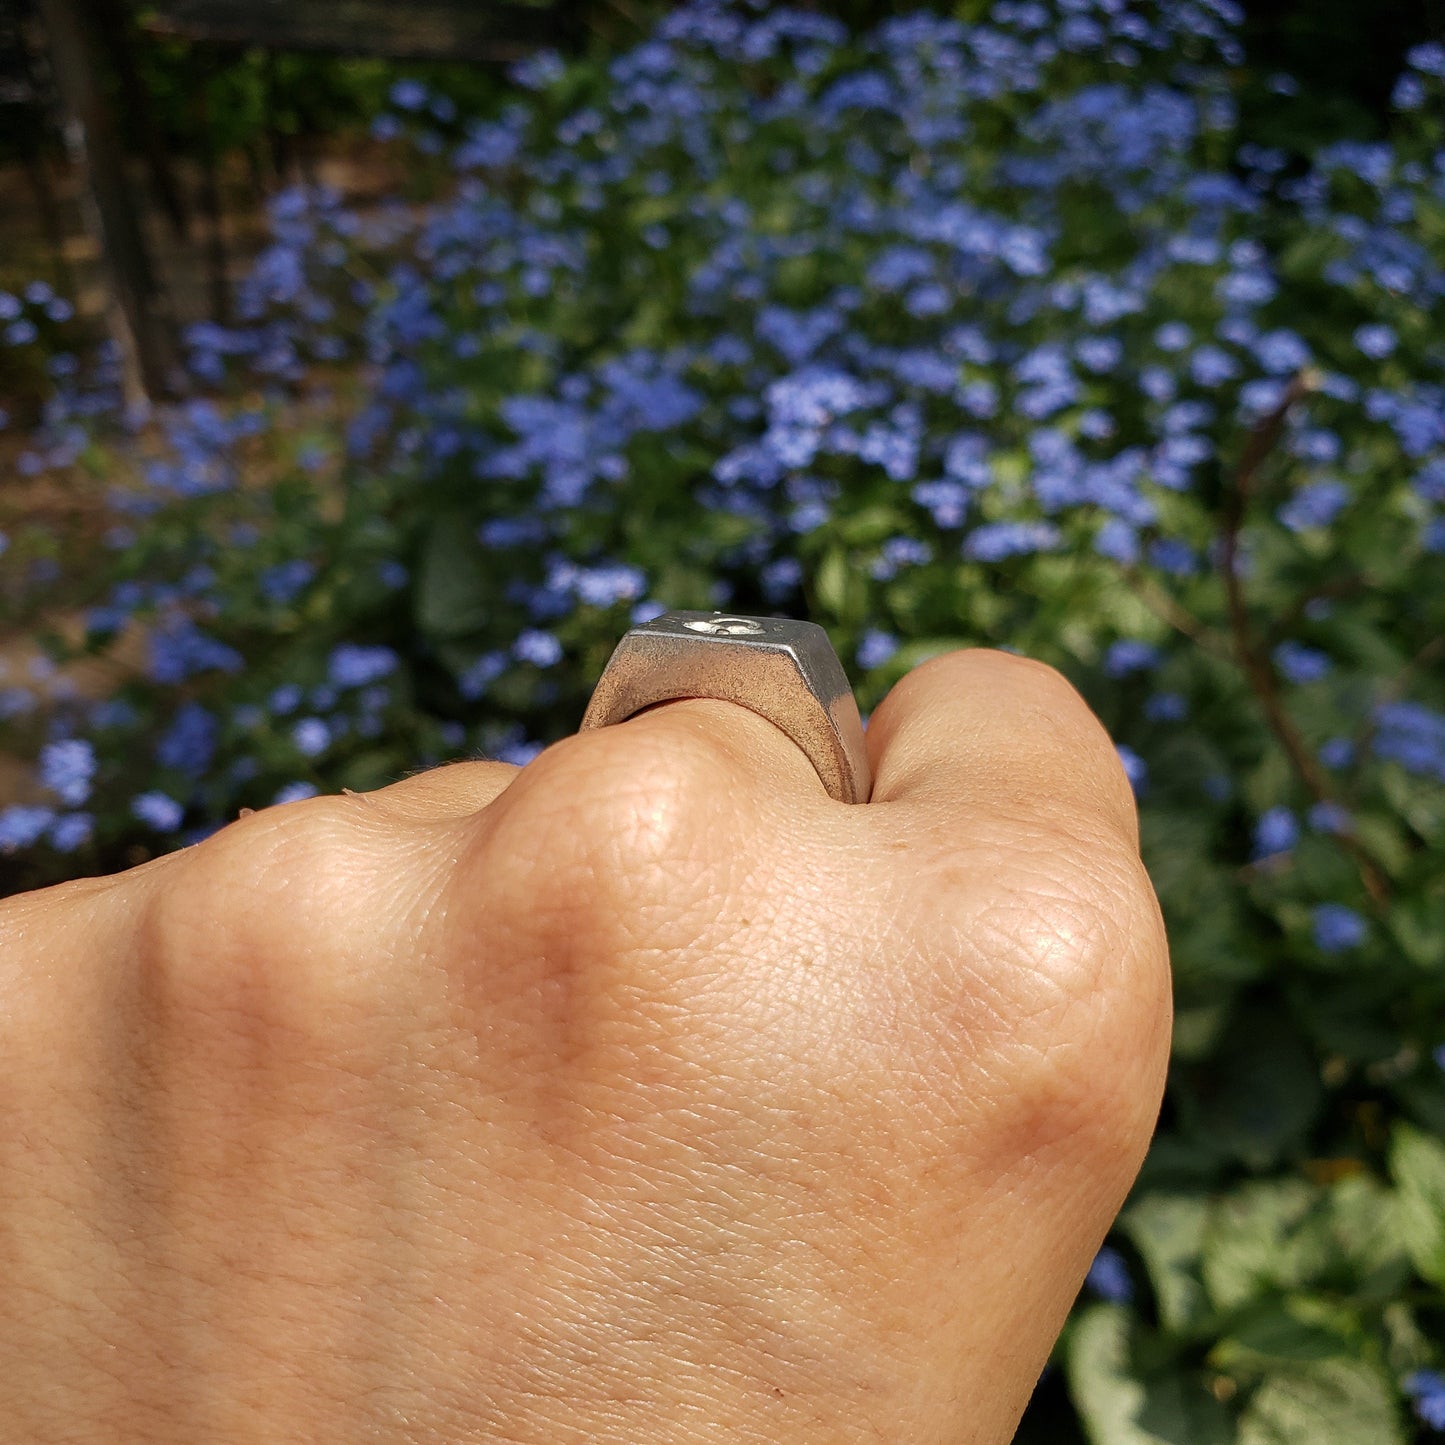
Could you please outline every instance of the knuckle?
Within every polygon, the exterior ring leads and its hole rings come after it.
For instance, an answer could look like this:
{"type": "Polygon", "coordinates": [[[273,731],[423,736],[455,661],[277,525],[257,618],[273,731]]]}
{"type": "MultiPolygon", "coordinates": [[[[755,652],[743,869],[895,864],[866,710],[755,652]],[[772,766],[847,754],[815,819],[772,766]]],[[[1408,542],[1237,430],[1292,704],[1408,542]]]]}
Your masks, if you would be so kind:
{"type": "Polygon", "coordinates": [[[1106,835],[1061,839],[1056,829],[1012,824],[1008,842],[990,840],[983,854],[921,871],[917,906],[936,942],[932,983],[925,1000],[943,1025],[942,1049],[952,1053],[986,1041],[984,1090],[1005,1151],[1059,1147],[1108,1159],[1135,1156],[1153,1121],[1167,1057],[1171,1005],[1167,945],[1152,887],[1138,855],[1106,835]]]}
{"type": "Polygon", "coordinates": [[[260,813],[227,826],[188,852],[185,862],[156,887],[141,908],[138,929],[140,981],[150,1007],[233,1027],[310,1031],[344,999],[357,980],[347,965],[354,940],[357,902],[365,897],[365,860],[354,825],[328,797],[260,813]]]}
{"type": "Polygon", "coordinates": [[[1034,1007],[1024,1011],[1016,1041],[1025,1061],[1020,1070],[1019,1108],[1029,1124],[1024,1132],[1101,1160],[1134,1158],[1147,1138],[1157,1109],[1168,1045],[1171,1006],[1165,938],[1153,894],[1141,864],[1119,848],[1112,856],[1101,850],[1089,867],[1033,910],[1029,924],[1018,929],[1018,954],[1027,979],[1022,988],[1034,1007]]]}
{"type": "Polygon", "coordinates": [[[740,829],[735,760],[704,736],[679,730],[609,728],[570,737],[548,749],[530,767],[522,792],[528,804],[528,824],[550,857],[552,869],[582,888],[624,886],[630,898],[646,897],[654,888],[673,884],[680,865],[694,859],[719,828],[740,829]]]}
{"type": "MultiPolygon", "coordinates": [[[[490,957],[511,959],[513,998],[532,997],[557,1013],[557,1027],[597,1048],[606,1038],[634,1050],[678,1043],[679,1002],[697,996],[700,971],[725,928],[724,910],[739,886],[754,850],[741,842],[741,818],[707,748],[648,744],[656,730],[616,728],[586,733],[553,745],[531,763],[480,821],[468,858],[454,876],[458,906],[442,910],[459,920],[469,912],[459,893],[485,898],[490,957]]],[[[475,949],[452,949],[473,968],[483,956],[475,949]]],[[[478,985],[491,1000],[493,982],[478,985]]]]}

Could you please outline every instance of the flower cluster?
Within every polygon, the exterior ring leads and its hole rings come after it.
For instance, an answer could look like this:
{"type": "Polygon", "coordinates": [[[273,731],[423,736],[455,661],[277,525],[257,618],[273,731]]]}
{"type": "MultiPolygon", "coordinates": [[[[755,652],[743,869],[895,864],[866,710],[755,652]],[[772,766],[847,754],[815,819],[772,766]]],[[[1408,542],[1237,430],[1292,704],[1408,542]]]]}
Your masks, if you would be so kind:
{"type": "MultiPolygon", "coordinates": [[[[1081,1408],[1107,1411],[1098,1381],[1145,1335],[1201,1439],[1221,1405],[1188,1364],[1207,1338],[1255,1437],[1278,1431],[1277,1393],[1312,1388],[1388,1422],[1403,1385],[1445,1365],[1423,1331],[1377,1309],[1378,1270],[1445,1287],[1419,1238],[1347,1246],[1334,1274],[1313,1269],[1308,1220],[1353,1241],[1382,1197],[1405,1212],[1445,1162],[1414,1134],[1383,1147],[1377,1117],[1445,1120],[1445,470],[1445,51],[1411,51],[1388,138],[1292,156],[1252,143],[1235,115],[1239,13],[1232,0],[1000,0],[977,22],[901,14],[862,38],[812,11],[694,0],[605,66],[533,56],[496,113],[470,118],[414,79],[397,83],[375,133],[415,151],[431,197],[353,212],[333,192],[296,187],[272,201],[272,236],[239,295],[237,327],[197,326],[186,339],[191,375],[215,394],[112,429],[111,525],[86,579],[87,648],[140,659],[115,695],[88,702],[41,677],[0,687],[0,719],[38,758],[34,797],[0,813],[0,849],[54,875],[130,848],[193,841],[233,812],[330,788],[376,786],[414,765],[469,750],[519,763],[577,724],[592,676],[621,627],[671,606],[784,612],[824,621],[856,668],[865,712],[909,665],[955,644],[1004,645],[1054,661],[1078,683],[1117,738],[1173,939],[1180,1032],[1158,1174],[1090,1275],[1088,1320],[1071,1346],[1081,1408]],[[1228,1254],[1234,1206],[1257,1233],[1258,1268],[1228,1254]],[[1309,1290],[1330,1291],[1330,1310],[1295,1310],[1309,1290]],[[1250,1172],[1274,1193],[1228,1194],[1250,1172]]],[[[114,358],[65,368],[23,467],[63,471],[102,430],[114,358]]],[[[0,571],[34,594],[74,585],[20,529],[0,571]]],[[[0,299],[7,345],[28,347],[37,292],[0,299]]]]}

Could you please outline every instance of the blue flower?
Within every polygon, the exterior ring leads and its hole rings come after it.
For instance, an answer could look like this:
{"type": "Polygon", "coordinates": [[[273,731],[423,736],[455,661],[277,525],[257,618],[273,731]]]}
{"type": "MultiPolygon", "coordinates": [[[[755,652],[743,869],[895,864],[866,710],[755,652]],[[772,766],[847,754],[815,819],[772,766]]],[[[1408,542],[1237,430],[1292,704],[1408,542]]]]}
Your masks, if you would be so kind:
{"type": "Polygon", "coordinates": [[[390,102],[399,109],[411,112],[419,111],[427,105],[429,93],[425,85],[415,79],[405,78],[397,81],[392,85],[389,95],[390,102]]]}
{"type": "Polygon", "coordinates": [[[963,555],[969,560],[981,562],[998,562],[1011,557],[1051,550],[1061,545],[1062,535],[1057,527],[1045,522],[994,522],[984,524],[974,529],[965,541],[963,555]]]}
{"type": "Polygon", "coordinates": [[[1171,722],[1183,720],[1187,715],[1187,705],[1185,699],[1177,693],[1165,692],[1151,695],[1146,701],[1144,708],[1144,716],[1151,721],[1171,722]]]}
{"type": "Polygon", "coordinates": [[[537,629],[525,629],[517,638],[513,646],[513,655],[520,660],[542,668],[551,667],[561,660],[564,652],[560,641],[551,633],[537,629]]]}
{"type": "Polygon", "coordinates": [[[1445,1432],[1445,1377],[1436,1371],[1420,1369],[1408,1376],[1403,1383],[1403,1391],[1412,1399],[1415,1412],[1420,1419],[1433,1430],[1445,1432]]]}
{"type": "Polygon", "coordinates": [[[33,845],[56,819],[55,811],[50,807],[30,805],[11,805],[0,811],[0,851],[9,852],[33,845]]]}
{"type": "Polygon", "coordinates": [[[931,558],[932,552],[929,546],[917,538],[906,536],[896,536],[886,540],[881,550],[881,554],[870,569],[870,575],[876,580],[891,580],[902,567],[926,564],[931,558]]]}
{"type": "Polygon", "coordinates": [[[342,644],[333,649],[328,662],[328,678],[333,687],[342,689],[364,687],[390,675],[399,665],[400,659],[393,649],[382,645],[368,646],[353,644],[342,644]]]}
{"type": "Polygon", "coordinates": [[[211,765],[218,739],[219,725],[214,715],[198,703],[191,701],[183,705],[157,744],[156,757],[162,765],[194,777],[202,776],[211,765]]]}
{"type": "Polygon", "coordinates": [[[1396,334],[1389,326],[1375,323],[1360,326],[1354,333],[1354,342],[1358,350],[1366,357],[1373,360],[1382,360],[1391,355],[1397,347],[1398,341],[1396,334]]]}
{"type": "Polygon", "coordinates": [[[1325,766],[1337,771],[1347,767],[1355,760],[1355,746],[1351,739],[1342,736],[1329,739],[1319,749],[1320,760],[1325,766]]]}
{"type": "Polygon", "coordinates": [[[479,527],[477,537],[484,545],[503,550],[537,545],[543,541],[548,533],[545,521],[538,517],[502,517],[490,519],[479,527]]]}
{"type": "Polygon", "coordinates": [[[1101,1298],[1112,1303],[1126,1304],[1132,1301],[1134,1294],[1133,1284],[1124,1258],[1116,1249],[1106,1245],[1099,1250],[1089,1270],[1085,1285],[1101,1298]]]}
{"type": "Polygon", "coordinates": [[[1136,529],[1121,518],[1109,518],[1099,529],[1093,540],[1094,550],[1102,556],[1130,567],[1138,561],[1140,553],[1139,541],[1136,529]]]}
{"type": "Polygon", "coordinates": [[[522,740],[507,742],[498,749],[497,756],[499,760],[518,766],[524,766],[535,758],[543,749],[543,744],[535,741],[522,740]]]}
{"type": "Polygon", "coordinates": [[[468,700],[475,700],[483,694],[488,686],[505,672],[507,665],[506,655],[498,650],[480,655],[457,679],[459,692],[468,700]]]}
{"type": "Polygon", "coordinates": [[[565,64],[558,51],[548,48],[539,50],[511,66],[507,72],[508,78],[515,84],[529,90],[538,91],[547,89],[565,73],[565,64]]]}
{"type": "Polygon", "coordinates": [[[1445,782],[1445,715],[1416,703],[1401,701],[1381,705],[1374,713],[1375,726],[1374,749],[1379,756],[1398,763],[1409,771],[1445,782]]]}
{"type": "Polygon", "coordinates": [[[1437,41],[1426,41],[1413,46],[1407,53],[1405,59],[1409,67],[1423,74],[1431,75],[1436,78],[1445,79],[1445,44],[1437,41]]]}
{"type": "Polygon", "coordinates": [[[870,629],[865,631],[858,647],[857,656],[858,665],[863,668],[870,669],[881,666],[888,662],[898,650],[899,640],[895,635],[875,629],[870,629]]]}
{"type": "Polygon", "coordinates": [[[1093,373],[1105,373],[1111,371],[1119,365],[1123,356],[1123,345],[1116,337],[1092,336],[1084,338],[1074,345],[1075,355],[1084,367],[1093,373]]]}
{"type": "Polygon", "coordinates": [[[1316,945],[1322,952],[1332,954],[1350,950],[1364,941],[1367,931],[1365,920],[1354,910],[1338,903],[1325,903],[1316,907],[1311,914],[1316,945]]]}
{"type": "Polygon", "coordinates": [[[956,527],[961,523],[967,509],[970,492],[968,488],[959,481],[941,480],[916,484],[911,490],[911,495],[916,502],[930,513],[936,525],[943,528],[956,527]]]}
{"type": "Polygon", "coordinates": [[[1285,806],[1273,806],[1257,819],[1254,837],[1254,857],[1256,861],[1288,852],[1295,846],[1299,837],[1299,826],[1295,815],[1285,806]]]}
{"type": "Polygon", "coordinates": [[[272,805],[281,805],[301,801],[316,796],[319,790],[315,784],[304,780],[298,780],[287,784],[277,791],[272,800],[272,805]]]}
{"type": "Polygon", "coordinates": [[[1149,549],[1149,560],[1155,566],[1174,575],[1188,575],[1198,570],[1198,559],[1193,549],[1185,542],[1176,538],[1159,538],[1151,543],[1149,549]]]}
{"type": "Polygon", "coordinates": [[[71,853],[89,841],[94,831],[94,819],[92,814],[85,812],[74,812],[60,815],[51,826],[48,835],[51,845],[60,852],[71,853]]]}
{"type": "Polygon", "coordinates": [[[153,680],[165,684],[180,683],[192,675],[209,670],[239,672],[245,661],[235,649],[204,633],[187,617],[172,617],[152,631],[148,639],[148,670],[153,680]]]}
{"type": "Polygon", "coordinates": [[[579,567],[572,569],[570,586],[582,603],[604,609],[622,601],[635,601],[647,590],[647,576],[641,569],[626,563],[615,562],[591,567],[579,567]]]}
{"type": "Polygon", "coordinates": [[[57,795],[64,804],[76,808],[88,800],[97,764],[93,745],[82,739],[66,739],[47,744],[41,751],[39,762],[39,774],[42,785],[57,795]]]}
{"type": "Polygon", "coordinates": [[[1292,641],[1281,642],[1274,650],[1273,658],[1282,675],[1291,683],[1302,685],[1319,681],[1328,675],[1332,669],[1332,663],[1328,655],[1321,651],[1292,641]]]}
{"type": "Polygon", "coordinates": [[[1175,352],[1183,350],[1189,346],[1193,338],[1193,333],[1188,326],[1180,322],[1169,322],[1159,327],[1154,334],[1155,345],[1161,350],[1168,352],[1175,352]]]}
{"type": "Polygon", "coordinates": [[[267,701],[267,707],[274,716],[284,716],[294,711],[300,705],[304,695],[303,689],[297,683],[285,683],[274,689],[267,701]]]}
{"type": "Polygon", "coordinates": [[[1280,510],[1278,515],[1281,522],[1292,531],[1301,532],[1309,529],[1329,526],[1349,502],[1349,490],[1343,483],[1332,479],[1305,484],[1280,510]]]}
{"type": "Polygon", "coordinates": [[[165,793],[152,790],[137,796],[131,801],[131,812],[138,819],[162,834],[174,832],[180,825],[185,811],[182,805],[165,793]]]}
{"type": "Polygon", "coordinates": [[[760,580],[765,596],[770,603],[777,604],[792,593],[802,581],[802,565],[795,557],[782,557],[769,562],[760,570],[760,580]]]}
{"type": "Polygon", "coordinates": [[[291,739],[295,747],[306,757],[316,757],[326,751],[332,741],[330,729],[322,719],[315,717],[307,717],[298,721],[291,730],[291,739]]]}
{"type": "Polygon", "coordinates": [[[1159,649],[1152,644],[1136,639],[1120,639],[1111,644],[1104,655],[1103,666],[1106,675],[1113,678],[1121,678],[1136,672],[1150,670],[1158,666],[1163,657],[1159,649]]]}
{"type": "Polygon", "coordinates": [[[1255,342],[1253,348],[1256,357],[1263,369],[1273,375],[1281,375],[1298,371],[1308,365],[1311,359],[1309,348],[1296,333],[1282,328],[1262,335],[1255,342]]]}
{"type": "Polygon", "coordinates": [[[1134,792],[1138,796],[1146,792],[1148,781],[1148,769],[1146,764],[1136,751],[1123,744],[1116,744],[1116,753],[1134,792]]]}

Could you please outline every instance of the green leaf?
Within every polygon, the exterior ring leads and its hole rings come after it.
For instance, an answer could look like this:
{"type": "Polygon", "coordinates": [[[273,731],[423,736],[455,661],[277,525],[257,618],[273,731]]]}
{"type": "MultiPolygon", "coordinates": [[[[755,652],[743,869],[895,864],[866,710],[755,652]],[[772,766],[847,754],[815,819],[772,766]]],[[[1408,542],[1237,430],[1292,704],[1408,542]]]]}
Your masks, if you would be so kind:
{"type": "Polygon", "coordinates": [[[836,533],[842,541],[853,547],[867,546],[879,543],[903,529],[906,525],[895,507],[884,504],[874,504],[860,509],[840,519],[836,525],[836,533]]]}
{"type": "Polygon", "coordinates": [[[1398,1206],[1401,1239],[1420,1274],[1434,1284],[1445,1286],[1445,1143],[1403,1123],[1395,1131],[1390,1157],[1391,1169],[1398,1186],[1398,1206]]]}
{"type": "Polygon", "coordinates": [[[1069,1335],[1065,1364],[1071,1392],[1092,1445],[1231,1445],[1232,1433],[1228,1412],[1187,1375],[1172,1371],[1141,1379],[1134,1374],[1132,1342],[1133,1320],[1126,1308],[1102,1302],[1086,1309],[1069,1335]]]}
{"type": "Polygon", "coordinates": [[[1355,1276],[1358,1294],[1382,1301],[1393,1298],[1405,1283],[1409,1269],[1401,1236],[1398,1200],[1376,1180],[1364,1174],[1341,1179],[1329,1188],[1327,1222],[1336,1258],[1355,1276]]]}
{"type": "Polygon", "coordinates": [[[1160,1323],[1172,1334],[1187,1331],[1210,1311],[1200,1275],[1204,1235],[1209,1213],[1209,1201],[1201,1195],[1154,1193],[1131,1205],[1120,1218],[1120,1227],[1137,1248],[1145,1264],[1155,1295],[1160,1323]]]}
{"type": "Polygon", "coordinates": [[[1173,1028],[1172,1055],[1177,1060],[1196,1062],[1207,1058],[1219,1044],[1220,1036],[1229,1016],[1230,1001],[1226,998],[1216,998],[1200,1003],[1183,1003],[1176,997],[1173,1028]]]}
{"type": "Polygon", "coordinates": [[[1284,1365],[1304,1364],[1338,1358],[1348,1352],[1351,1341],[1327,1323],[1307,1318],[1288,1301],[1276,1298],[1264,1302],[1248,1310],[1236,1319],[1228,1335],[1215,1346],[1209,1357],[1210,1363],[1227,1372],[1266,1369],[1284,1365]]]}
{"type": "Polygon", "coordinates": [[[492,590],[487,583],[485,554],[474,538],[471,527],[455,518],[442,517],[432,526],[422,550],[414,612],[419,629],[434,637],[455,637],[481,629],[492,615],[492,590]]]}
{"type": "Polygon", "coordinates": [[[1441,940],[1445,935],[1445,897],[1428,897],[1415,895],[1401,898],[1390,910],[1386,920],[1389,931],[1407,958],[1420,969],[1440,971],[1442,955],[1441,940]]]}
{"type": "Polygon", "coordinates": [[[856,624],[867,611],[867,585],[862,574],[854,566],[847,551],[839,547],[832,547],[824,556],[817,572],[814,586],[818,603],[828,616],[840,622],[856,624]]]}
{"type": "Polygon", "coordinates": [[[1241,1420],[1237,1445],[1403,1445],[1404,1436],[1391,1384],[1373,1367],[1360,1361],[1341,1358],[1272,1374],[1254,1394],[1241,1420]]]}
{"type": "Polygon", "coordinates": [[[1213,1206],[1203,1242],[1203,1280],[1210,1298],[1219,1309],[1235,1309],[1274,1292],[1301,1287],[1328,1267],[1328,1253],[1318,1234],[1302,1230],[1301,1225],[1312,1210],[1322,1206],[1321,1193],[1302,1180],[1286,1179],[1245,1184],[1213,1206]]]}

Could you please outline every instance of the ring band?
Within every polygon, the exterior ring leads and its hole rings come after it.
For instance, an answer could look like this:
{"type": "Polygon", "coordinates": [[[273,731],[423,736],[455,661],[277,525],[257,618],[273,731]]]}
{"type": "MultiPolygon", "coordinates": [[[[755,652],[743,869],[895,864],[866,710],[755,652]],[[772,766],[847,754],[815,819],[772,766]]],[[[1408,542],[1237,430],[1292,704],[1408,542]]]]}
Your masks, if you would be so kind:
{"type": "Polygon", "coordinates": [[[655,704],[687,698],[713,698],[738,704],[769,720],[787,734],[811,761],[830,796],[847,804],[869,801],[871,774],[858,707],[844,670],[822,626],[805,621],[694,611],[671,611],[629,630],[617,645],[593,693],[580,728],[584,730],[621,722],[655,704]]]}

